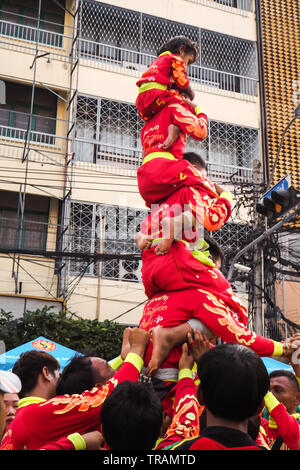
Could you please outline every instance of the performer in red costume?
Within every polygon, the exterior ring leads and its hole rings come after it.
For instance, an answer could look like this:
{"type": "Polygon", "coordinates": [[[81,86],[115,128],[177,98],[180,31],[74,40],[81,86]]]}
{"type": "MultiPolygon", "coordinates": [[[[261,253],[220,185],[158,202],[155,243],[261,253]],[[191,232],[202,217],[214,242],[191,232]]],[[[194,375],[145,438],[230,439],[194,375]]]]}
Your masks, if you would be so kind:
{"type": "Polygon", "coordinates": [[[158,56],[138,81],[139,93],[136,101],[136,105],[140,117],[146,121],[151,118],[167,104],[176,103],[182,103],[182,99],[177,90],[171,89],[174,83],[180,90],[184,90],[193,101],[194,97],[194,92],[191,87],[186,72],[186,67],[195,62],[197,55],[197,45],[184,36],[179,36],[171,39],[160,48],[158,52],[158,56]]]}
{"type": "Polygon", "coordinates": [[[178,374],[178,363],[181,355],[182,345],[186,340],[187,333],[196,328],[191,320],[198,320],[207,327],[207,331],[200,331],[211,341],[213,337],[217,337],[228,343],[235,343],[246,346],[254,351],[260,356],[284,356],[291,352],[292,346],[263,337],[248,329],[245,323],[217,296],[203,289],[191,289],[183,291],[161,292],[156,295],[146,303],[139,327],[152,332],[144,358],[145,367],[149,369],[149,364],[155,380],[163,381],[165,388],[165,395],[162,402],[166,413],[171,414],[175,387],[178,374]],[[166,358],[160,363],[161,358],[166,358]]]}
{"type": "Polygon", "coordinates": [[[63,438],[75,433],[83,434],[100,429],[100,409],[105,399],[118,384],[126,380],[138,381],[143,363],[143,356],[148,340],[148,335],[135,328],[130,337],[131,346],[124,363],[108,382],[101,386],[96,386],[92,389],[81,394],[58,396],[49,400],[35,397],[26,397],[20,402],[15,418],[4,434],[0,450],[21,450],[25,447],[29,450],[41,449],[45,445],[56,442],[63,438]]]}
{"type": "Polygon", "coordinates": [[[172,104],[164,108],[149,121],[144,126],[141,133],[141,139],[144,152],[144,157],[143,162],[138,170],[137,175],[139,191],[148,208],[153,204],[158,204],[162,202],[169,196],[183,186],[200,186],[205,189],[211,197],[217,197],[218,195],[207,179],[202,176],[188,161],[183,160],[186,144],[186,134],[188,134],[198,141],[207,138],[208,128],[207,116],[203,113],[201,108],[186,99],[185,100],[195,111],[195,115],[186,105],[176,104],[172,104]],[[168,137],[168,129],[171,124],[178,126],[181,131],[179,136],[166,152],[162,146],[168,137]]]}

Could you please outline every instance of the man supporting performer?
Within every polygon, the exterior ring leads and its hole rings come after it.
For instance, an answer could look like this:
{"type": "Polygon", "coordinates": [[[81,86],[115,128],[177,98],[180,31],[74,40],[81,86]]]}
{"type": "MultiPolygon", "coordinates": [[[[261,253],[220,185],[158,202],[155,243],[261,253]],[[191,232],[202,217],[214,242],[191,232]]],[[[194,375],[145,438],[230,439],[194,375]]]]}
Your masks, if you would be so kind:
{"type": "Polygon", "coordinates": [[[184,291],[160,292],[147,302],[139,327],[152,332],[144,358],[144,362],[149,374],[153,376],[154,386],[159,384],[164,408],[168,414],[172,414],[172,400],[174,396],[178,373],[178,363],[181,356],[182,344],[186,341],[188,333],[195,329],[202,332],[212,342],[217,338],[222,338],[225,342],[241,344],[249,348],[261,356],[274,356],[287,357],[296,349],[292,342],[288,344],[263,337],[248,329],[246,325],[234,314],[230,308],[215,295],[203,289],[189,289],[184,291]]]}

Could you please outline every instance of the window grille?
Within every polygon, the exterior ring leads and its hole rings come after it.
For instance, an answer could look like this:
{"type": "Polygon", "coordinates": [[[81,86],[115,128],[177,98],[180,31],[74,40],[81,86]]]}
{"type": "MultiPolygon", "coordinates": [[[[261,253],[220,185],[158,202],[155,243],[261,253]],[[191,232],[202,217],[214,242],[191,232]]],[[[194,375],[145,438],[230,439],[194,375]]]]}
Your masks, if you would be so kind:
{"type": "MultiPolygon", "coordinates": [[[[70,239],[70,247],[73,251],[90,254],[96,253],[117,254],[139,254],[135,240],[136,233],[142,220],[146,217],[148,211],[111,205],[92,204],[77,202],[71,202],[70,239]]],[[[141,269],[141,261],[135,260],[122,260],[112,259],[101,262],[102,268],[101,277],[107,279],[138,282],[141,280],[140,267],[141,269]]],[[[86,262],[78,261],[71,261],[70,268],[71,274],[77,274],[81,272],[86,262]]],[[[95,275],[99,275],[99,262],[94,262],[86,269],[86,274],[95,275]]]]}
{"type": "Polygon", "coordinates": [[[195,140],[188,136],[186,151],[194,151],[198,153],[207,161],[209,174],[213,178],[224,178],[225,175],[231,175],[237,172],[237,177],[243,180],[247,180],[251,179],[252,171],[252,161],[259,156],[259,131],[256,129],[238,126],[226,123],[214,121],[209,121],[209,134],[207,139],[200,142],[195,140]]]}
{"type": "Polygon", "coordinates": [[[234,9],[252,12],[253,10],[253,0],[188,0],[188,1],[209,6],[214,6],[217,8],[229,7],[234,9]]]}
{"type": "Polygon", "coordinates": [[[153,61],[156,56],[158,48],[168,39],[173,36],[180,35],[186,36],[197,43],[199,48],[199,56],[195,64],[189,67],[188,73],[192,80],[222,90],[255,96],[257,95],[257,69],[256,46],[254,42],[202,29],[192,26],[105,4],[85,0],[83,4],[81,19],[82,38],[80,42],[80,51],[82,57],[141,71],[153,61]]]}
{"type": "Polygon", "coordinates": [[[59,7],[53,2],[42,2],[39,29],[38,28],[38,1],[15,0],[17,1],[0,1],[0,34],[6,36],[17,38],[22,40],[34,42],[38,41],[42,44],[46,44],[50,46],[58,47],[62,47],[64,30],[64,17],[63,6],[59,7]]]}
{"type": "Polygon", "coordinates": [[[0,211],[0,247],[5,248],[10,248],[15,249],[19,248],[35,250],[45,250],[46,246],[48,226],[48,220],[47,215],[31,212],[24,212],[23,228],[20,232],[20,221],[16,210],[1,208],[0,211]]]}
{"type": "Polygon", "coordinates": [[[144,122],[139,118],[135,105],[116,101],[99,98],[96,99],[82,96],[78,96],[76,123],[76,137],[74,141],[75,160],[86,161],[94,163],[107,163],[128,168],[137,168],[141,162],[141,150],[140,133],[144,122]]]}
{"type": "MultiPolygon", "coordinates": [[[[93,98],[80,95],[77,103],[76,136],[74,143],[75,160],[94,163],[105,163],[122,168],[139,168],[141,161],[141,150],[140,133],[144,122],[139,118],[135,105],[99,98],[93,98]]],[[[198,153],[207,161],[210,174],[215,177],[222,177],[238,172],[239,178],[250,180],[252,173],[252,160],[259,155],[259,135],[258,130],[216,121],[209,121],[209,137],[203,141],[197,141],[188,136],[187,151],[194,151],[198,153]]]]}

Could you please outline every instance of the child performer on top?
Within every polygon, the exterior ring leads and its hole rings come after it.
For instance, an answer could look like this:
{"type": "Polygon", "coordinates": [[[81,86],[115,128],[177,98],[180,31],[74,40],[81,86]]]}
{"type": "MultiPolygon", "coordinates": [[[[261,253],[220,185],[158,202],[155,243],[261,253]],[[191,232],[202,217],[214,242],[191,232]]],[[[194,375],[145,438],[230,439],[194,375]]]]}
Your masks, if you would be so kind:
{"type": "Polygon", "coordinates": [[[136,105],[140,117],[146,121],[150,119],[164,106],[175,102],[181,103],[182,99],[177,90],[171,89],[173,83],[181,90],[184,90],[193,101],[194,97],[194,92],[190,85],[186,72],[186,67],[195,62],[198,50],[197,45],[184,36],[178,36],[171,39],[166,43],[161,46],[158,52],[158,56],[138,81],[139,92],[136,101],[136,105]]]}

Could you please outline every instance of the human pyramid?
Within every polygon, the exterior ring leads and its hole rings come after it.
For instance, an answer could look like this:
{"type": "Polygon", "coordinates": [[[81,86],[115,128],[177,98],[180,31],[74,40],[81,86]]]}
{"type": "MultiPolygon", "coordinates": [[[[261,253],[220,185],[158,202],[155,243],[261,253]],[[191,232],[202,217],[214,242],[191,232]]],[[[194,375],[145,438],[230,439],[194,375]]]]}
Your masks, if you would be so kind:
{"type": "Polygon", "coordinates": [[[155,382],[162,382],[165,386],[163,397],[171,390],[176,380],[182,344],[187,340],[187,334],[197,329],[212,344],[218,337],[225,342],[237,343],[248,347],[261,356],[284,356],[291,352],[291,345],[274,341],[256,334],[247,327],[247,310],[234,293],[229,283],[220,270],[222,259],[222,250],[212,239],[203,236],[204,230],[215,231],[221,228],[231,216],[232,195],[208,180],[205,163],[200,156],[193,152],[185,153],[187,134],[199,141],[206,139],[208,132],[208,119],[203,109],[193,102],[195,96],[185,68],[195,62],[197,55],[197,45],[185,37],[174,37],[161,47],[157,57],[137,83],[139,90],[136,104],[139,115],[145,122],[141,134],[143,161],[137,173],[139,192],[150,212],[141,225],[141,229],[136,238],[137,244],[142,253],[142,278],[146,295],[149,299],[145,307],[139,327],[152,332],[145,358],[146,373],[155,382]]]}

